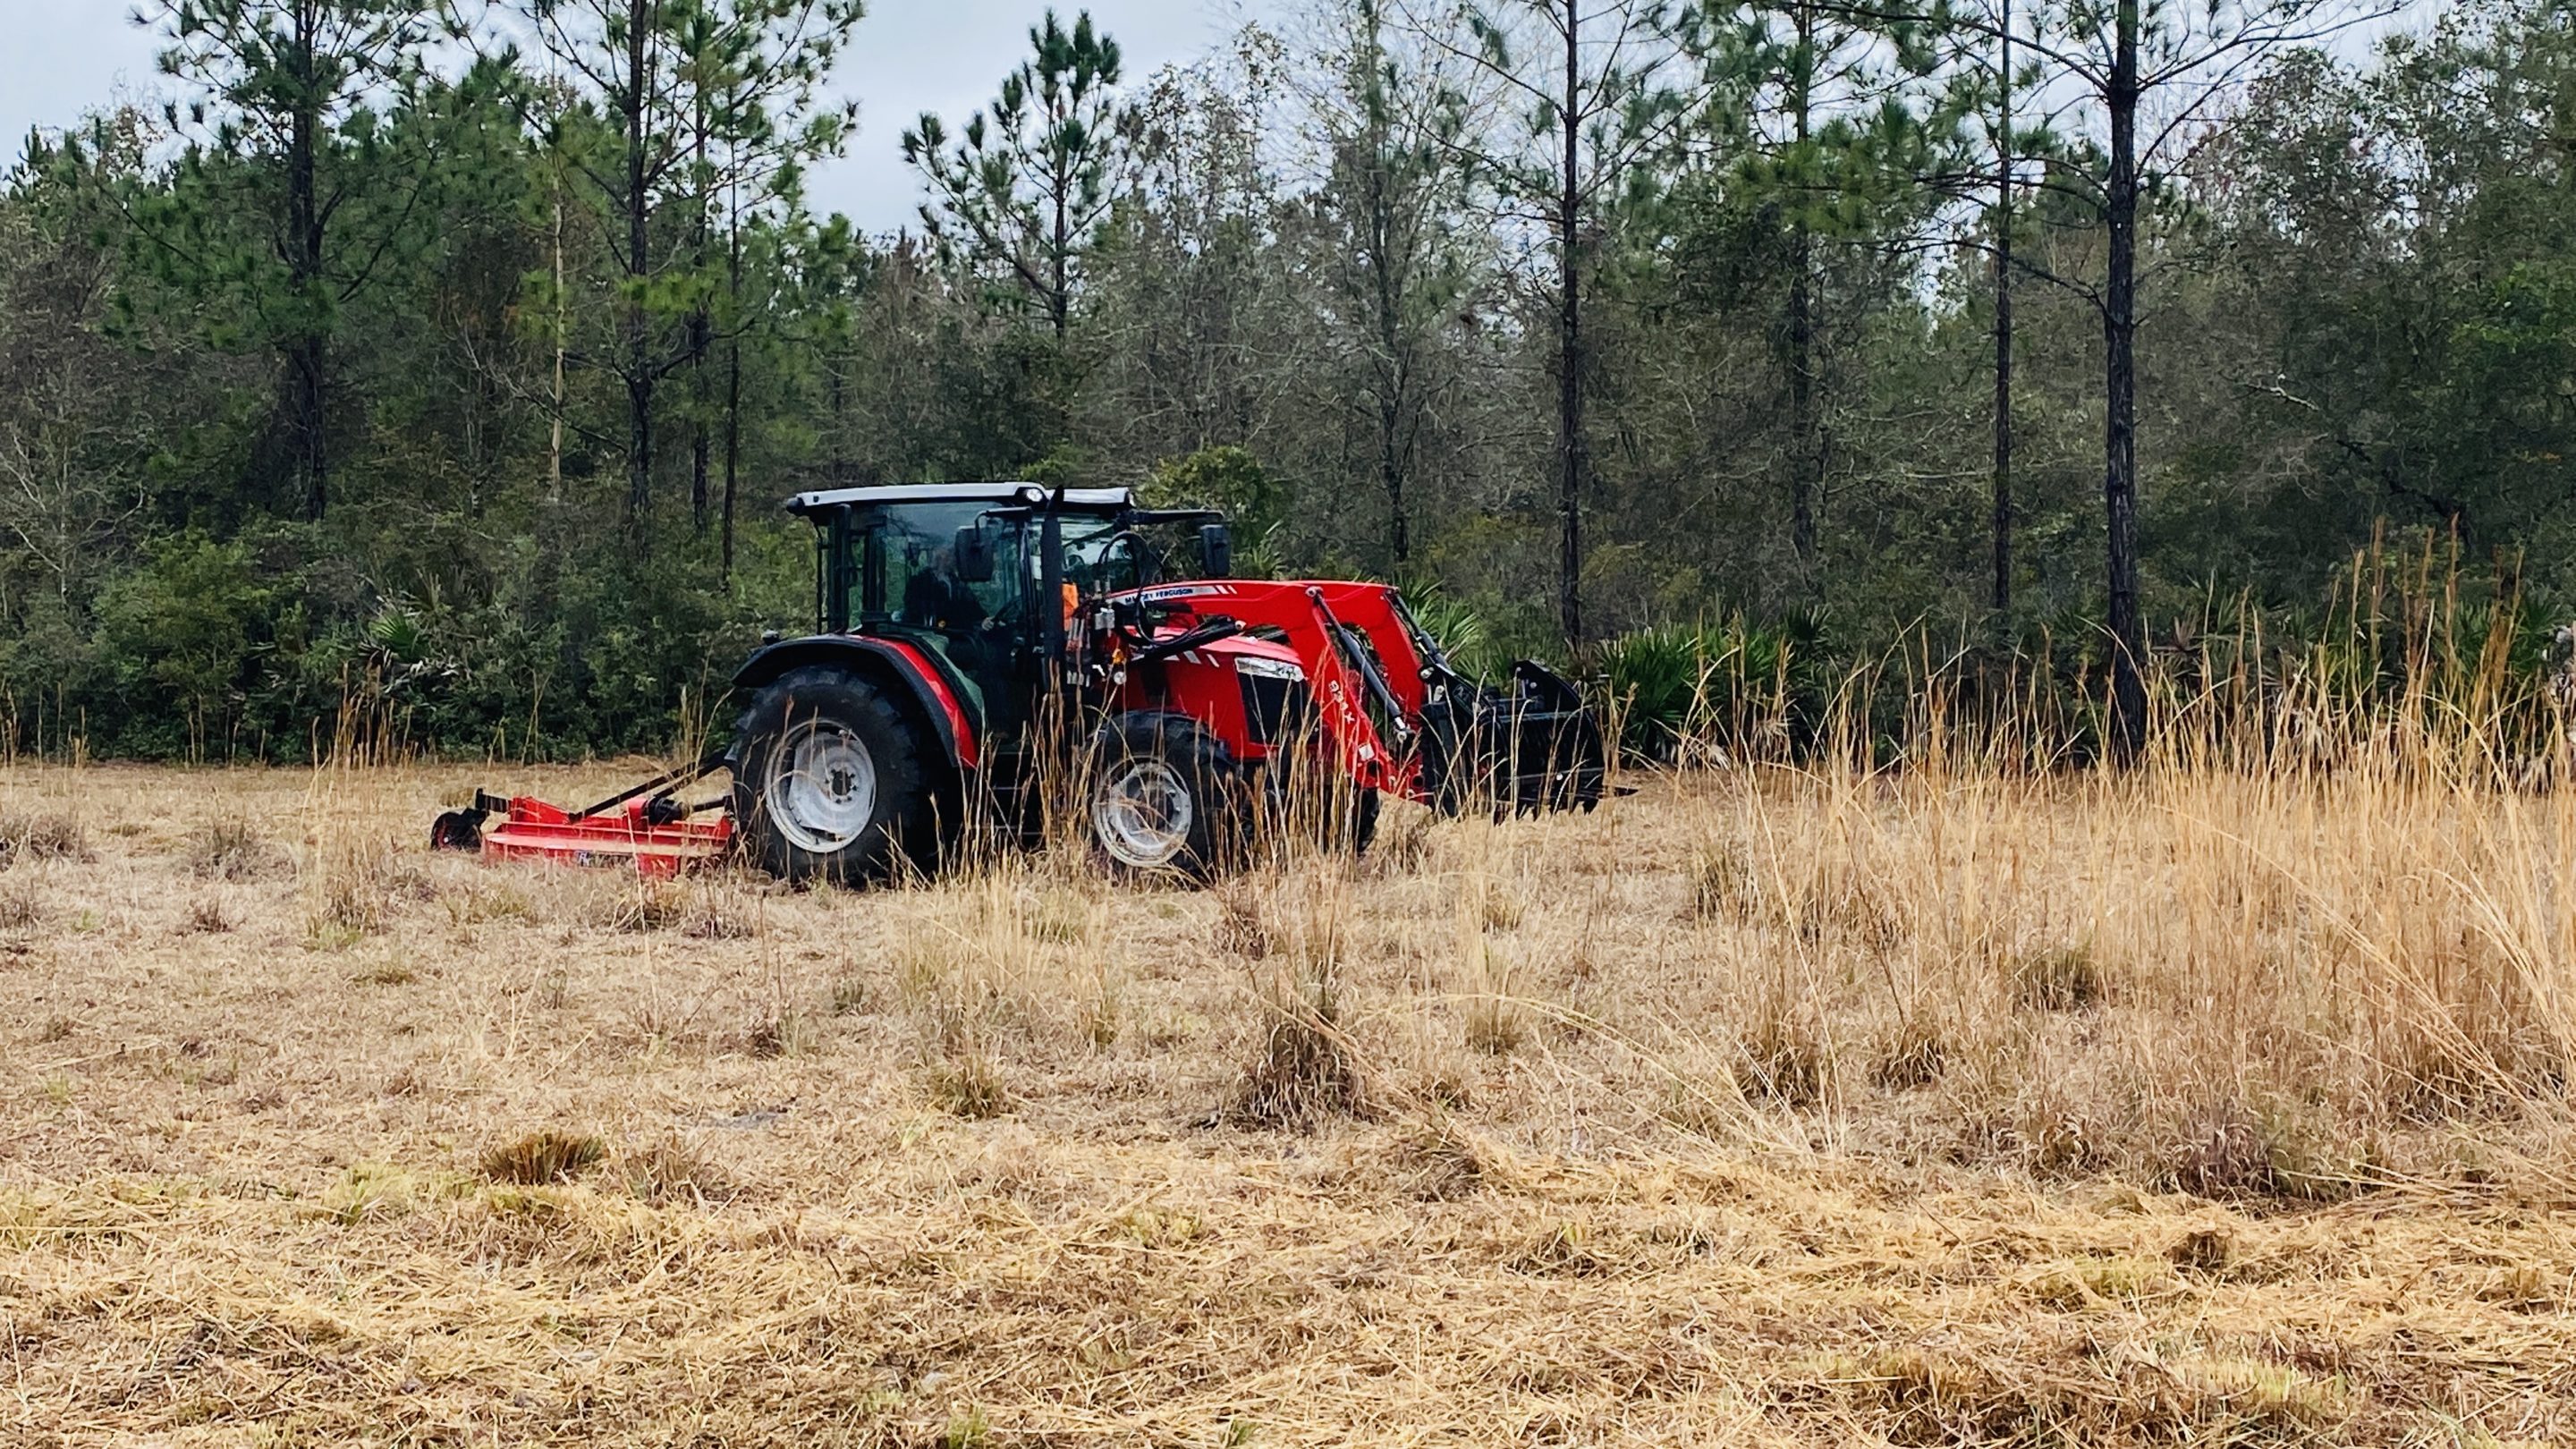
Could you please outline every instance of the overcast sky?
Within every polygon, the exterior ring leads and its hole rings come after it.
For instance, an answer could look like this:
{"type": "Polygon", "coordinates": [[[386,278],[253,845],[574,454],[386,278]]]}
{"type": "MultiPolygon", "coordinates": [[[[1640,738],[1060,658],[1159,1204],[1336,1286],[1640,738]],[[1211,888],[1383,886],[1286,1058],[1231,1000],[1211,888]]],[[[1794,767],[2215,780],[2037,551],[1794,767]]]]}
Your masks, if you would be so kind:
{"type": "MultiPolygon", "coordinates": [[[[1048,0],[872,0],[836,76],[836,93],[859,101],[861,127],[846,156],[819,169],[809,182],[809,201],[817,212],[841,211],[872,233],[914,224],[920,187],[898,152],[899,134],[926,108],[956,122],[991,98],[1000,80],[1027,51],[1027,32],[1048,0]]],[[[158,73],[154,60],[164,41],[130,19],[138,0],[0,0],[0,171],[17,158],[29,127],[59,128],[76,122],[87,112],[128,99],[151,104],[171,97],[173,83],[158,73]]],[[[1088,0],[1095,19],[1121,42],[1128,82],[1139,82],[1160,65],[1195,58],[1216,46],[1246,18],[1272,19],[1294,11],[1298,0],[1088,0]]],[[[2343,32],[2331,43],[2338,52],[2357,59],[2375,38],[2399,27],[2421,28],[2439,8],[2438,0],[2411,0],[2402,13],[2343,32]]],[[[1056,0],[1069,15],[1084,0],[1056,0]]]]}
{"type": "MultiPolygon", "coordinates": [[[[1043,12],[1047,0],[872,0],[836,77],[837,91],[860,102],[861,128],[848,153],[810,180],[810,201],[817,211],[843,211],[869,230],[886,230],[912,222],[919,188],[897,151],[900,133],[923,109],[938,111],[955,122],[987,100],[1027,49],[1027,29],[1043,12]]],[[[136,0],[0,0],[0,135],[0,152],[14,162],[30,126],[61,128],[118,99],[160,100],[173,94],[154,64],[161,40],[130,20],[136,0]]],[[[1135,82],[1163,63],[1191,59],[1221,41],[1236,14],[1278,8],[1268,0],[1090,0],[1087,9],[1121,43],[1128,79],[1135,82]]],[[[1058,0],[1068,16],[1083,0],[1058,0]]]]}

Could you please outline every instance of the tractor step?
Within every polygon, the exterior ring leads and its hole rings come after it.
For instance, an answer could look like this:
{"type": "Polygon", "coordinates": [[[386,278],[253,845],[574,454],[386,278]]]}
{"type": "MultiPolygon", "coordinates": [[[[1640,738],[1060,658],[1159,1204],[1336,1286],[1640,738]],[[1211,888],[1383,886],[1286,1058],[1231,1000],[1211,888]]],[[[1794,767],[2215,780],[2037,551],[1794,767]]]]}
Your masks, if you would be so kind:
{"type": "Polygon", "coordinates": [[[540,860],[588,866],[630,866],[639,876],[662,879],[729,853],[736,827],[721,800],[688,806],[669,793],[672,788],[729,766],[728,758],[717,752],[583,809],[570,810],[530,796],[502,797],[478,790],[471,806],[439,815],[431,830],[432,849],[479,851],[487,860],[540,860]]]}

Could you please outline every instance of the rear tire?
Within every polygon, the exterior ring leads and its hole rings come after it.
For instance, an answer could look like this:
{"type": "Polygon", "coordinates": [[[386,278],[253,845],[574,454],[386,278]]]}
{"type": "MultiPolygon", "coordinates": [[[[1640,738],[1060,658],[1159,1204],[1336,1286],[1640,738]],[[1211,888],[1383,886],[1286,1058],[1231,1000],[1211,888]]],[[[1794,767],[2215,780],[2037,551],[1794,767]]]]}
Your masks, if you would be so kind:
{"type": "Polygon", "coordinates": [[[1175,714],[1139,713],[1120,716],[1105,725],[1096,740],[1082,794],[1082,819],[1094,850],[1114,872],[1132,876],[1177,875],[1190,880],[1207,880],[1232,857],[1240,827],[1237,771],[1229,750],[1191,718],[1175,714]]]}
{"type": "Polygon", "coordinates": [[[935,820],[918,734],[900,710],[871,681],[834,668],[809,667],[790,671],[756,693],[737,725],[732,813],[743,848],[768,872],[793,882],[818,879],[847,884],[886,879],[900,861],[933,852],[935,820]]]}

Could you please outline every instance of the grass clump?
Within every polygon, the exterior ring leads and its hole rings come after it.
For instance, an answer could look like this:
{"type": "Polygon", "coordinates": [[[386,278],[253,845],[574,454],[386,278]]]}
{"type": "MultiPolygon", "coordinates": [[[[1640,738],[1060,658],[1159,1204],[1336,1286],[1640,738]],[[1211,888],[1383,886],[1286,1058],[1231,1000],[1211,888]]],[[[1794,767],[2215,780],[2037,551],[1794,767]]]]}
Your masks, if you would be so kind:
{"type": "Polygon", "coordinates": [[[95,858],[89,846],[85,827],[77,817],[60,813],[31,816],[0,816],[0,870],[20,860],[50,860],[87,861],[95,858]]]}
{"type": "Polygon", "coordinates": [[[1475,1141],[1444,1121],[1413,1131],[1397,1143],[1388,1158],[1395,1180],[1418,1201],[1453,1201],[1474,1195],[1495,1175],[1495,1165],[1475,1141]]]}
{"type": "Polygon", "coordinates": [[[951,1418],[939,1439],[940,1449],[988,1449],[993,1440],[990,1424],[980,1407],[970,1405],[964,1412],[951,1418]]]}
{"type": "Polygon", "coordinates": [[[32,882],[14,881],[0,884],[0,930],[21,931],[33,929],[43,921],[46,914],[42,899],[32,882]]]}
{"type": "Polygon", "coordinates": [[[1089,997],[1078,1006],[1075,1013],[1076,1024],[1085,1040],[1096,1050],[1105,1051],[1114,1046],[1124,1030],[1127,1012],[1123,984],[1116,976],[1104,970],[1099,976],[1089,997]]]}
{"type": "Polygon", "coordinates": [[[760,934],[757,915],[745,909],[742,898],[710,881],[693,894],[681,923],[681,931],[687,937],[698,940],[747,939],[760,934]]]}
{"type": "Polygon", "coordinates": [[[811,1025],[803,1012],[790,1008],[773,1008],[757,1012],[744,1032],[743,1042],[745,1051],[755,1059],[772,1059],[787,1056],[806,1049],[812,1038],[811,1025]]]}
{"type": "Polygon", "coordinates": [[[1096,910],[1092,903],[1079,893],[1059,887],[1039,891],[1024,907],[1019,918],[1020,927],[1031,940],[1039,943],[1070,946],[1088,943],[1096,932],[1096,910]]]}
{"type": "Polygon", "coordinates": [[[1331,1117],[1367,1117],[1373,1106],[1367,1078],[1342,1021],[1338,992],[1329,973],[1318,973],[1297,984],[1277,977],[1260,1004],[1265,1023],[1255,1050],[1221,1116],[1233,1124],[1276,1129],[1310,1130],[1331,1117]]]}
{"type": "Polygon", "coordinates": [[[587,914],[593,924],[616,932],[653,932],[678,928],[690,918],[688,887],[674,881],[639,880],[620,883],[618,888],[595,897],[587,914]]]}
{"type": "Polygon", "coordinates": [[[2071,945],[2027,954],[2013,963],[2010,980],[2013,997],[2020,1006],[2036,1011],[2059,1012],[2086,1010],[2100,1005],[2108,995],[2105,975],[2088,946],[2071,945]]]}
{"type": "Polygon", "coordinates": [[[832,983],[829,1000],[830,1013],[837,1018],[865,1014],[874,1009],[876,994],[870,981],[862,975],[848,974],[836,978],[832,983]]]}
{"type": "Polygon", "coordinates": [[[305,881],[308,938],[320,945],[343,947],[386,927],[398,891],[415,880],[400,864],[389,841],[365,838],[352,832],[337,832],[320,843],[305,881]]]}
{"type": "Polygon", "coordinates": [[[420,979],[417,969],[403,958],[395,957],[369,964],[352,975],[351,980],[358,984],[380,986],[395,986],[412,984],[420,979]]]}
{"type": "Polygon", "coordinates": [[[1274,944],[1270,927],[1263,910],[1260,896],[1248,886],[1233,883],[1216,891],[1217,915],[1213,930],[1213,940],[1218,951],[1251,960],[1262,960],[1270,954],[1274,944]]]}
{"type": "Polygon", "coordinates": [[[1871,1084],[1889,1090],[1904,1091],[1931,1085],[1939,1079],[1953,1054],[1948,1043],[1923,1022],[1909,1020],[1901,1024],[1881,1042],[1878,1053],[1870,1068],[1871,1084]]]}
{"type": "Polygon", "coordinates": [[[478,1164],[483,1174],[495,1181],[521,1185],[542,1185],[565,1180],[596,1164],[608,1154],[605,1142],[596,1135],[575,1133],[556,1128],[545,1128],[485,1149],[478,1164]]]}
{"type": "Polygon", "coordinates": [[[451,924],[461,926],[508,921],[530,921],[538,918],[537,906],[520,884],[508,879],[477,878],[466,883],[459,889],[444,893],[442,903],[451,924]]]}
{"type": "Polygon", "coordinates": [[[1793,1108],[1814,1105],[1823,1095],[1831,1069],[1831,1052],[1820,1031],[1805,1015],[1777,1007],[1763,1012],[1738,1039],[1741,1056],[1740,1084],[1747,1099],[1793,1108]]]}
{"type": "Polygon", "coordinates": [[[2368,1190],[2384,1180],[2373,1139],[2323,1119],[2321,1114],[2278,1103],[2260,1111],[2232,1098],[2223,1097],[2203,1104],[2186,1118],[2181,1136],[2170,1155],[2169,1179],[2182,1191],[2209,1198],[2272,1197],[2314,1202],[2336,1202],[2368,1190]]]}
{"type": "Polygon", "coordinates": [[[1419,873],[1430,861],[1435,844],[1432,829],[1435,817],[1429,809],[1402,809],[1389,804],[1384,811],[1368,860],[1379,875],[1400,876],[1419,873]]]}
{"type": "Polygon", "coordinates": [[[1466,947],[1466,964],[1461,985],[1466,994],[1463,1026],[1468,1047],[1490,1056],[1507,1056],[1520,1048],[1530,1036],[1529,1013],[1515,994],[1508,964],[1500,960],[1493,946],[1478,936],[1471,936],[1466,947]]]}
{"type": "Polygon", "coordinates": [[[249,821],[232,817],[219,817],[200,824],[182,842],[181,859],[186,871],[200,880],[242,882],[269,878],[283,873],[290,863],[249,821]]]}
{"type": "Polygon", "coordinates": [[[1751,870],[1738,852],[1724,844],[1703,845],[1695,852],[1690,873],[1692,915],[1704,919],[1744,922],[1753,917],[1761,902],[1761,892],[1751,870]]]}
{"type": "Polygon", "coordinates": [[[676,1136],[666,1136],[621,1156],[617,1167],[630,1194],[650,1206],[705,1206],[730,1200],[738,1191],[727,1175],[687,1141],[676,1136]]]}
{"type": "Polygon", "coordinates": [[[1497,992],[1475,996],[1469,1001],[1466,1013],[1465,1028],[1468,1046],[1491,1056],[1507,1056],[1517,1050],[1528,1038],[1528,1017],[1516,1001],[1497,992]]]}
{"type": "Polygon", "coordinates": [[[936,1108],[967,1120],[985,1120],[1007,1114],[1015,1108],[1017,1101],[990,1058],[979,1050],[957,1052],[933,1062],[926,1072],[927,1097],[936,1108]]]}

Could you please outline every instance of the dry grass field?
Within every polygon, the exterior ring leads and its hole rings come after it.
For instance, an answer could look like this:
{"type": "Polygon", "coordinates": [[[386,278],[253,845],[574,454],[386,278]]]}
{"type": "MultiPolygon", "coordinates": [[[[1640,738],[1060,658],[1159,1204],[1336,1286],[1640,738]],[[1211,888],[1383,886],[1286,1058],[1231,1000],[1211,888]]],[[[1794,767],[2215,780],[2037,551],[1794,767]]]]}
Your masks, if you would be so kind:
{"type": "Polygon", "coordinates": [[[2564,1092],[2576,1031],[2576,798],[2460,788],[2401,773],[2254,777],[2166,765],[2123,779],[1751,772],[1656,778],[1594,815],[1497,824],[1396,812],[1365,863],[1290,858],[1213,889],[1115,888],[1074,859],[1019,858],[932,885],[853,894],[716,874],[653,890],[613,874],[432,858],[419,845],[438,803],[478,781],[582,798],[639,772],[601,769],[245,771],[14,766],[0,791],[0,1441],[12,1445],[2471,1444],[2576,1442],[2576,1154],[2564,1092]]]}

